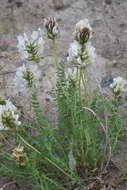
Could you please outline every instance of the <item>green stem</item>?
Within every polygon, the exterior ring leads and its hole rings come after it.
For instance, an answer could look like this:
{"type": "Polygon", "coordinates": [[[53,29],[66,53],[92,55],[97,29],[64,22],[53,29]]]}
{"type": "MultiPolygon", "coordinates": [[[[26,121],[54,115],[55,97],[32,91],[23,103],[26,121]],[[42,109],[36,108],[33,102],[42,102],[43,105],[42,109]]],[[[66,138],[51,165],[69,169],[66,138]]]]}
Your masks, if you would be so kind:
{"type": "MultiPolygon", "coordinates": [[[[46,157],[45,158],[43,154],[43,158],[49,162],[50,163],[57,168],[65,175],[71,179],[74,179],[72,177],[61,168],[55,163],[53,161],[46,157]]],[[[27,142],[24,138],[17,134],[19,137],[23,142],[25,144],[30,148],[36,152],[40,155],[42,155],[42,153],[35,148],[27,142]]]]}
{"type": "Polygon", "coordinates": [[[47,181],[48,181],[58,187],[62,190],[67,190],[67,189],[63,187],[56,182],[55,182],[51,179],[45,175],[41,173],[41,177],[47,181]]]}
{"type": "Polygon", "coordinates": [[[54,59],[54,63],[56,66],[57,69],[58,67],[58,62],[57,49],[56,42],[54,38],[52,41],[52,48],[51,46],[52,50],[52,55],[54,59]]]}

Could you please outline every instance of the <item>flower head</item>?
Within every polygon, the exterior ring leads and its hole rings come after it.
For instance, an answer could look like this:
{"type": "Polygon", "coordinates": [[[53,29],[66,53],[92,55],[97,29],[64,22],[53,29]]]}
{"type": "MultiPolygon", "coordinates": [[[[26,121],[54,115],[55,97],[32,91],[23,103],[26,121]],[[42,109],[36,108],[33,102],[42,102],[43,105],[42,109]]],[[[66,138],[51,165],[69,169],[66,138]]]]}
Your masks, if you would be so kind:
{"type": "Polygon", "coordinates": [[[89,38],[91,37],[91,33],[92,29],[88,21],[88,19],[84,19],[84,20],[79,21],[76,25],[74,33],[74,39],[73,43],[70,44],[70,47],[68,51],[68,56],[67,60],[70,62],[84,67],[88,65],[89,63],[94,62],[95,62],[96,56],[95,52],[95,48],[91,45],[91,42],[88,42],[89,38]]]}
{"type": "Polygon", "coordinates": [[[12,104],[13,103],[9,100],[4,101],[7,102],[3,105],[0,105],[0,130],[5,130],[14,129],[22,124],[21,123],[19,120],[19,116],[20,115],[16,114],[17,108],[12,104]]]}
{"type": "Polygon", "coordinates": [[[28,65],[23,64],[21,67],[17,68],[16,75],[14,81],[17,87],[19,86],[21,87],[25,87],[26,84],[27,86],[28,87],[32,87],[33,84],[36,85],[41,77],[41,72],[39,70],[37,65],[30,64],[28,65]]]}
{"type": "Polygon", "coordinates": [[[47,35],[49,39],[53,40],[58,36],[59,32],[58,23],[57,23],[55,18],[53,18],[49,17],[49,18],[44,19],[44,25],[47,31],[47,35]]]}
{"type": "Polygon", "coordinates": [[[17,47],[19,51],[20,55],[21,53],[21,58],[24,60],[39,62],[40,58],[40,54],[43,52],[44,48],[44,41],[42,37],[42,32],[40,28],[39,27],[38,31],[33,31],[33,32],[29,38],[24,32],[23,36],[18,36],[18,43],[17,47]]]}
{"type": "Polygon", "coordinates": [[[14,158],[19,165],[22,166],[26,166],[27,162],[28,162],[28,158],[26,153],[24,151],[24,147],[19,145],[18,144],[18,148],[17,146],[16,148],[12,150],[12,158],[14,158]]]}
{"type": "Polygon", "coordinates": [[[74,36],[75,40],[77,40],[80,44],[84,45],[86,42],[87,44],[87,42],[92,35],[91,36],[92,29],[88,21],[88,19],[86,19],[79,21],[76,25],[75,31],[74,32],[74,36]]]}
{"type": "Polygon", "coordinates": [[[92,31],[92,29],[89,23],[88,19],[82,19],[84,20],[80,20],[76,25],[76,30],[81,30],[85,28],[88,28],[91,33],[92,31]]]}
{"type": "Polygon", "coordinates": [[[120,94],[127,91],[126,84],[127,86],[127,80],[123,79],[123,78],[119,76],[113,79],[113,83],[109,85],[111,86],[110,87],[115,95],[119,95],[117,96],[122,95],[120,94]]]}
{"type": "Polygon", "coordinates": [[[95,52],[95,48],[92,46],[90,42],[88,42],[83,48],[82,46],[79,42],[75,41],[74,42],[70,44],[70,47],[68,51],[68,56],[67,60],[72,63],[77,64],[83,66],[87,66],[89,63],[94,62],[95,62],[96,56],[95,52]]]}
{"type": "Polygon", "coordinates": [[[88,39],[89,41],[90,32],[88,28],[83,28],[83,29],[76,32],[75,33],[75,40],[77,40],[80,44],[84,44],[87,43],[88,39]]]}

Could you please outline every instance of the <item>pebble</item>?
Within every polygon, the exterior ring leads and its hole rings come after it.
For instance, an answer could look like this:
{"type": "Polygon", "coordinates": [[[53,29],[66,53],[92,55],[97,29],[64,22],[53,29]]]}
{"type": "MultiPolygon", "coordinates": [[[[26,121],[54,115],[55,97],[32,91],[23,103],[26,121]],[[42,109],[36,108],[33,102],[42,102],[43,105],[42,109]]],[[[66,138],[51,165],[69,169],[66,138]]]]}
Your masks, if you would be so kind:
{"type": "Polygon", "coordinates": [[[109,5],[112,4],[112,0],[105,0],[105,3],[109,5]]]}

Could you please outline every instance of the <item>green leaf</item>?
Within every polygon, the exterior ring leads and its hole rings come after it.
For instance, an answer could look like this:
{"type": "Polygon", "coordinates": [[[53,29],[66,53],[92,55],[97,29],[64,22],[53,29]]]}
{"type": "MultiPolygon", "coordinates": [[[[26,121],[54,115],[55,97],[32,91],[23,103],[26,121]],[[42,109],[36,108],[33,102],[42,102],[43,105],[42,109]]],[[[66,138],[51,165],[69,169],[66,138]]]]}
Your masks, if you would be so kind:
{"type": "Polygon", "coordinates": [[[68,155],[69,161],[69,167],[72,173],[75,169],[76,167],[76,161],[73,154],[72,149],[71,149],[68,155]]]}

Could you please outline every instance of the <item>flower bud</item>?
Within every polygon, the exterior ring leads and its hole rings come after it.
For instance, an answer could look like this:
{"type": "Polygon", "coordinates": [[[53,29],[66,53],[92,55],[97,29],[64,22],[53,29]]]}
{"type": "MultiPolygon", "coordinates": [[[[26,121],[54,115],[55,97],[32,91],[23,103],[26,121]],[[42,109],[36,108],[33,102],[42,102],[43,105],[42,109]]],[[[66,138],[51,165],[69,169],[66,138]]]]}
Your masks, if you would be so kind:
{"type": "Polygon", "coordinates": [[[90,30],[86,27],[82,29],[77,31],[74,33],[75,37],[75,40],[79,42],[79,43],[83,45],[83,44],[87,43],[88,39],[89,41],[90,34],[90,30]]]}
{"type": "Polygon", "coordinates": [[[119,76],[113,79],[113,83],[110,84],[110,87],[115,95],[116,96],[120,96],[122,93],[127,92],[127,87],[126,89],[127,84],[127,81],[121,77],[119,76]]]}
{"type": "Polygon", "coordinates": [[[74,64],[83,65],[81,66],[86,66],[92,62],[94,63],[96,59],[96,56],[95,49],[91,44],[90,42],[87,43],[83,49],[82,44],[80,44],[76,39],[74,42],[70,44],[70,49],[69,47],[67,61],[72,63],[74,64]]]}
{"type": "Polygon", "coordinates": [[[58,36],[59,32],[58,23],[57,23],[55,18],[47,17],[49,18],[44,19],[44,25],[47,31],[47,35],[49,39],[53,40],[58,36]]]}
{"type": "Polygon", "coordinates": [[[33,81],[34,77],[32,72],[31,71],[27,71],[23,73],[23,80],[24,78],[27,82],[28,87],[32,87],[33,83],[33,81]]]}
{"type": "Polygon", "coordinates": [[[21,91],[21,88],[27,87],[30,88],[34,85],[34,86],[38,86],[39,82],[39,79],[40,81],[42,75],[40,74],[42,74],[37,65],[36,65],[32,63],[30,64],[26,64],[26,65],[24,64],[20,67],[17,68],[16,75],[14,81],[14,85],[15,83],[16,88],[20,88],[21,91]]]}
{"type": "Polygon", "coordinates": [[[14,130],[21,125],[21,122],[19,120],[19,116],[20,115],[16,114],[17,109],[16,108],[12,103],[10,100],[5,100],[5,104],[1,105],[0,106],[0,130],[14,130]]]}
{"type": "Polygon", "coordinates": [[[88,19],[82,19],[84,20],[80,20],[76,25],[74,33],[74,37],[76,41],[77,41],[82,45],[84,45],[89,39],[90,38],[92,37],[92,29],[89,23],[88,19]]]}

